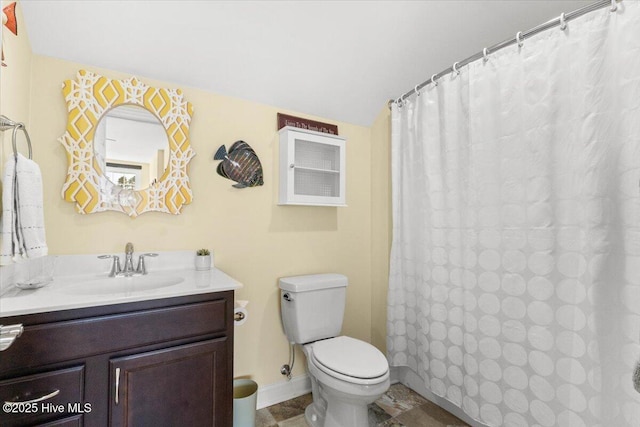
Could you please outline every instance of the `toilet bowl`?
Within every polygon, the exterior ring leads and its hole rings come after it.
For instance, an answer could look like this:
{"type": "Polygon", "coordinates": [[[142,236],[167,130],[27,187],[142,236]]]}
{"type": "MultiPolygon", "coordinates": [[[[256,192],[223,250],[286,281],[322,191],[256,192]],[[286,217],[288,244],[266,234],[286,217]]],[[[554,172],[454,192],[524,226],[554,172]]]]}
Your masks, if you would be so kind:
{"type": "Polygon", "coordinates": [[[307,358],[308,367],[312,382],[313,402],[305,411],[305,417],[308,423],[314,427],[368,427],[368,405],[378,399],[390,386],[388,363],[383,354],[370,344],[347,336],[341,336],[304,345],[303,350],[307,358]]]}

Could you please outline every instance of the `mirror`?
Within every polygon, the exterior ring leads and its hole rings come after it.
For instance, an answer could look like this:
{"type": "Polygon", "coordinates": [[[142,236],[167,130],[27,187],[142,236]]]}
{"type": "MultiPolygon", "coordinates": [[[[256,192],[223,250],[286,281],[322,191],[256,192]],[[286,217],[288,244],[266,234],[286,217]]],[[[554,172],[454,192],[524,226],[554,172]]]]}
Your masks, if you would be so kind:
{"type": "Polygon", "coordinates": [[[104,176],[113,184],[123,188],[137,191],[145,189],[162,178],[168,165],[168,138],[162,123],[153,114],[139,106],[133,105],[122,105],[109,110],[99,121],[93,140],[93,148],[97,163],[104,176]]]}
{"type": "Polygon", "coordinates": [[[190,203],[192,196],[187,169],[188,163],[195,154],[189,143],[189,126],[193,110],[192,105],[184,100],[180,90],[149,87],[135,77],[125,80],[113,80],[85,70],[80,70],[75,80],[65,80],[63,91],[69,112],[66,133],[58,139],[66,149],[68,162],[67,178],[62,188],[62,196],[66,201],[75,202],[78,212],[85,214],[110,210],[120,211],[132,217],[151,211],[179,214],[183,205],[190,203]]]}

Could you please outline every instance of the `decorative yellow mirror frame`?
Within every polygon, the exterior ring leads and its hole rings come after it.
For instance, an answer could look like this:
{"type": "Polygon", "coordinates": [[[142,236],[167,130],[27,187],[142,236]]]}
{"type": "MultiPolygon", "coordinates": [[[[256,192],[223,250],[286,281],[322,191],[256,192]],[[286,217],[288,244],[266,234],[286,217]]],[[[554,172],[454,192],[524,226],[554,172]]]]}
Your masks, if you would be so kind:
{"type": "Polygon", "coordinates": [[[149,87],[134,77],[126,80],[113,80],[85,70],[79,70],[76,80],[66,80],[62,88],[69,113],[66,131],[58,140],[66,148],[68,164],[67,177],[62,189],[63,200],[76,203],[77,212],[84,214],[113,210],[122,212],[132,217],[151,211],[179,214],[182,206],[192,201],[192,193],[187,172],[188,164],[195,154],[189,143],[189,126],[193,111],[192,105],[184,100],[181,90],[149,87]],[[94,153],[93,142],[95,131],[101,118],[110,110],[121,105],[136,105],[144,108],[156,116],[166,130],[169,144],[169,161],[164,174],[147,188],[139,191],[124,190],[109,181],[104,175],[94,153]]]}

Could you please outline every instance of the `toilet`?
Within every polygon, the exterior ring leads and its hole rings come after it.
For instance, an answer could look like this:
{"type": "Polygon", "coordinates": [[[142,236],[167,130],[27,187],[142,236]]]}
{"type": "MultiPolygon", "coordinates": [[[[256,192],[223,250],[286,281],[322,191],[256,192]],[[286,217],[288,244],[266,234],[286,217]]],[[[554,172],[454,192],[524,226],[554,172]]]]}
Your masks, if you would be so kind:
{"type": "Polygon", "coordinates": [[[368,427],[367,405],[374,402],[387,391],[390,385],[388,362],[385,357],[377,348],[366,342],[346,336],[340,336],[346,300],[346,289],[348,282],[346,276],[338,274],[319,274],[280,278],[279,285],[281,292],[281,312],[285,333],[290,343],[301,345],[306,357],[312,385],[313,402],[305,409],[305,418],[312,427],[368,427]]]}

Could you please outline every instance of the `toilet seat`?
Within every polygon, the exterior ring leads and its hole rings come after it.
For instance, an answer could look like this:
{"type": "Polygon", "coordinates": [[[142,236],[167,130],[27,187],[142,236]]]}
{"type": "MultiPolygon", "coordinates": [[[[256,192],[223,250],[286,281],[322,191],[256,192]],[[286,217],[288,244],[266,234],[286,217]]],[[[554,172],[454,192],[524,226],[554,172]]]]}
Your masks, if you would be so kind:
{"type": "Polygon", "coordinates": [[[388,378],[389,369],[387,360],[381,352],[369,343],[346,336],[341,336],[335,338],[314,342],[310,353],[312,362],[323,372],[335,378],[355,384],[369,385],[381,382],[388,378]]]}

